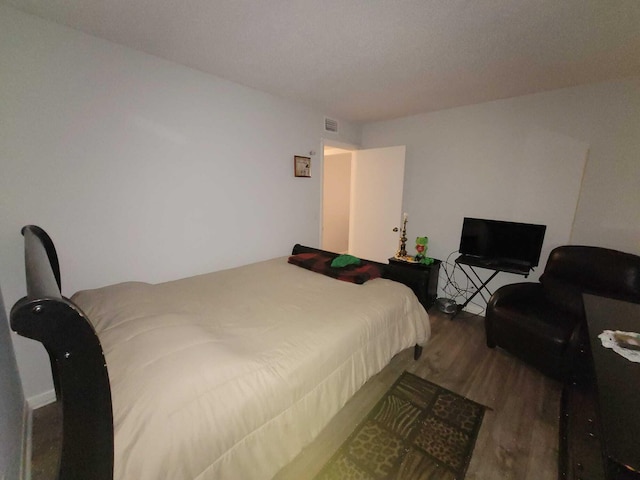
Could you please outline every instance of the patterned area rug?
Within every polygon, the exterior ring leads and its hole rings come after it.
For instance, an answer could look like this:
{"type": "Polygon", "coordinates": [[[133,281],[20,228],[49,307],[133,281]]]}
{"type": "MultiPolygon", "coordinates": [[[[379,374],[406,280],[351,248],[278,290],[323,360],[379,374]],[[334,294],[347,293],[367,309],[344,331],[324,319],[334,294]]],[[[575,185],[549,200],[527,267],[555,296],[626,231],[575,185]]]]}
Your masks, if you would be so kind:
{"type": "Polygon", "coordinates": [[[315,480],[418,480],[463,479],[467,469],[486,407],[465,398],[408,372],[404,372],[391,388],[350,436],[317,476],[315,480]]]}

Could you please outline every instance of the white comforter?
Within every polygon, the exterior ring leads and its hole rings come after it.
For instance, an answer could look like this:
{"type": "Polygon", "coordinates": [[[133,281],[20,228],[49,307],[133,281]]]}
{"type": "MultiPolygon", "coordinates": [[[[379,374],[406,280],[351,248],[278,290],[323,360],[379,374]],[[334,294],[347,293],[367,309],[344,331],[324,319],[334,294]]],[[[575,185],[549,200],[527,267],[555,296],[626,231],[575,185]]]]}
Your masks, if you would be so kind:
{"type": "Polygon", "coordinates": [[[285,257],[248,266],[156,285],[132,282],[77,293],[73,299],[93,322],[104,349],[111,382],[115,440],[115,479],[155,480],[162,479],[268,479],[291,460],[310,442],[365,381],[383,368],[396,353],[415,344],[424,344],[431,334],[427,314],[411,291],[402,284],[379,278],[357,286],[288,264],[285,257]]]}

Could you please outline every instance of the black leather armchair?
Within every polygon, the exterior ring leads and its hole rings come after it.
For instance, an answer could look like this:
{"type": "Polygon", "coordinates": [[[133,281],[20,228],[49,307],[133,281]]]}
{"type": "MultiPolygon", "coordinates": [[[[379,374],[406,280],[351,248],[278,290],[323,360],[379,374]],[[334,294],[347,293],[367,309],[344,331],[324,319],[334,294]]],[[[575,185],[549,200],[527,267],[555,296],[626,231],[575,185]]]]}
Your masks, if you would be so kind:
{"type": "Polygon", "coordinates": [[[494,293],[488,303],[485,319],[487,345],[492,348],[499,346],[550,376],[561,381],[571,380],[582,371],[580,352],[586,344],[586,328],[582,294],[586,293],[640,303],[640,256],[598,247],[582,246],[560,246],[551,252],[539,283],[527,282],[503,286],[494,293]]]}

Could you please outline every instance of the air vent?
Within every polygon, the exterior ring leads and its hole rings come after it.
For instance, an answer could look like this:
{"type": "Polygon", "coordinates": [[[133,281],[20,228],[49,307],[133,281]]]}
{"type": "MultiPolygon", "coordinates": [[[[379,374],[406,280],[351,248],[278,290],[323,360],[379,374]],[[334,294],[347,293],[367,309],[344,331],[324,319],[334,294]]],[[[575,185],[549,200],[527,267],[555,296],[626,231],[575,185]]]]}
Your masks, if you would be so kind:
{"type": "Polygon", "coordinates": [[[338,122],[337,120],[325,117],[325,131],[337,133],[338,131],[338,122]]]}

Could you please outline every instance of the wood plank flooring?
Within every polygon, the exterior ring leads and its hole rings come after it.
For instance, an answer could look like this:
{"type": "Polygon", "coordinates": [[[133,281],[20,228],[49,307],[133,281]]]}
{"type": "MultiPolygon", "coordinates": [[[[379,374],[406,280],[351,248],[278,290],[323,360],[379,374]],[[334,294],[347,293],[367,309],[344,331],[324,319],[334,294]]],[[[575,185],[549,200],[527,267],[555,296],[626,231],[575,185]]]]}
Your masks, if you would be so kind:
{"type": "Polygon", "coordinates": [[[558,476],[557,464],[561,384],[549,379],[500,349],[490,349],[486,346],[483,317],[461,313],[454,320],[432,308],[430,315],[432,326],[432,338],[418,361],[413,361],[413,350],[409,349],[396,356],[381,373],[369,380],[328,425],[314,442],[300,453],[297,458],[279,472],[275,480],[311,480],[331,456],[405,369],[488,407],[466,476],[466,480],[508,479],[529,480],[556,480],[558,476]]]}
{"type": "Polygon", "coordinates": [[[60,456],[62,431],[61,420],[61,411],[58,403],[52,403],[32,411],[32,432],[31,459],[30,474],[26,478],[32,480],[54,480],[60,456]]]}
{"type": "MultiPolygon", "coordinates": [[[[276,475],[275,480],[311,480],[331,456],[404,370],[409,371],[482,404],[488,406],[466,477],[467,480],[503,479],[534,480],[557,480],[557,466],[559,418],[561,385],[537,372],[500,349],[486,348],[483,317],[462,313],[453,320],[433,308],[430,312],[432,327],[432,336],[419,361],[413,361],[413,348],[398,354],[383,371],[368,381],[327,426],[317,439],[276,475]]],[[[47,480],[55,478],[49,452],[53,450],[56,408],[46,407],[34,412],[32,480],[47,480]]]]}

